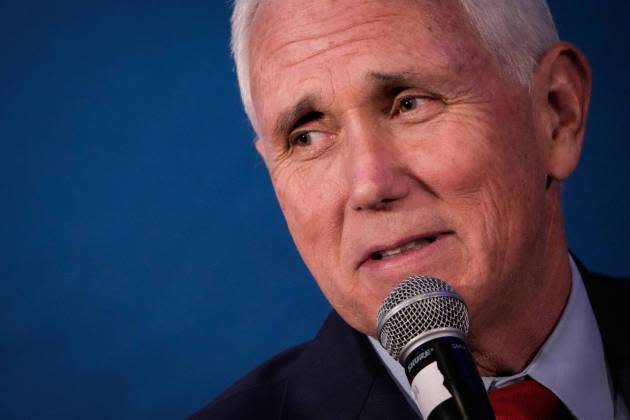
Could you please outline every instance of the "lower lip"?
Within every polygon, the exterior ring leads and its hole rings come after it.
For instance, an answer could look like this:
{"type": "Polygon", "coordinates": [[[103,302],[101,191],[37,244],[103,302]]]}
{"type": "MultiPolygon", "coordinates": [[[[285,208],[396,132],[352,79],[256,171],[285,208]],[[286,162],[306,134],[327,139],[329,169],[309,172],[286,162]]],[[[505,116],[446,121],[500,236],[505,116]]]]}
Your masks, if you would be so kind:
{"type": "MultiPolygon", "coordinates": [[[[384,259],[378,260],[370,259],[366,260],[361,264],[360,269],[369,272],[381,272],[395,270],[413,270],[420,271],[434,265],[433,264],[441,254],[440,249],[445,247],[446,239],[450,237],[452,233],[448,232],[437,235],[434,241],[422,247],[394,256],[384,259]]],[[[415,272],[411,274],[426,274],[422,272],[415,272]]]]}

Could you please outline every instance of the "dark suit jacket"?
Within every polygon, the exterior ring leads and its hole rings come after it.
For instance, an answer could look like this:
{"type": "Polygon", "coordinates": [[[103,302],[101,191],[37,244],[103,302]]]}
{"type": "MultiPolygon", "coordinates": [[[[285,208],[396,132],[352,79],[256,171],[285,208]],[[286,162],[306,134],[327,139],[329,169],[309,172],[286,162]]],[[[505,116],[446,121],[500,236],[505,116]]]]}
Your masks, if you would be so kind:
{"type": "MultiPolygon", "coordinates": [[[[315,420],[342,419],[418,419],[417,415],[395,383],[365,336],[351,328],[333,311],[313,340],[280,354],[251,372],[190,419],[311,419],[315,420]]],[[[586,287],[603,339],[607,360],[613,375],[615,389],[621,393],[630,407],[630,352],[625,345],[627,316],[624,307],[630,294],[630,280],[619,279],[588,273],[584,267],[580,267],[586,287]]]]}

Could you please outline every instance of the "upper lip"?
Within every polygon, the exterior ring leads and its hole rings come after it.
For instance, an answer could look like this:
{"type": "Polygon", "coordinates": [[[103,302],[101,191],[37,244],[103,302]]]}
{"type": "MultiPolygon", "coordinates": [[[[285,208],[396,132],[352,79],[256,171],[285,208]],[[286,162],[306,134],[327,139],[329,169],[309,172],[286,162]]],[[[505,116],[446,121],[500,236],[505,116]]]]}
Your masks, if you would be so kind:
{"type": "Polygon", "coordinates": [[[361,255],[358,265],[359,267],[361,265],[371,258],[374,253],[398,248],[411,242],[431,238],[435,238],[451,232],[448,231],[436,231],[434,232],[430,232],[407,236],[388,243],[381,243],[368,247],[361,255]]]}

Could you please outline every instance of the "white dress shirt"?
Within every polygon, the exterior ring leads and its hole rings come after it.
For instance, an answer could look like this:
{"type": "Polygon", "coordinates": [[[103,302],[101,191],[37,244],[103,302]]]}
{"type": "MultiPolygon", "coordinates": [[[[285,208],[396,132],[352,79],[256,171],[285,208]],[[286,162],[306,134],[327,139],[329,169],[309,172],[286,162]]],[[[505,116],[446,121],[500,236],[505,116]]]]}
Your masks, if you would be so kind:
{"type": "MultiPolygon", "coordinates": [[[[501,387],[520,380],[528,375],[554,392],[578,420],[625,420],[630,419],[626,405],[620,395],[615,396],[605,358],[599,329],[580,274],[572,258],[569,256],[572,273],[572,286],[565,309],[553,332],[526,368],[518,374],[507,377],[482,377],[487,390],[501,387]]],[[[396,383],[419,414],[411,392],[411,388],[405,375],[403,367],[390,356],[374,338],[368,337],[396,383]]]]}

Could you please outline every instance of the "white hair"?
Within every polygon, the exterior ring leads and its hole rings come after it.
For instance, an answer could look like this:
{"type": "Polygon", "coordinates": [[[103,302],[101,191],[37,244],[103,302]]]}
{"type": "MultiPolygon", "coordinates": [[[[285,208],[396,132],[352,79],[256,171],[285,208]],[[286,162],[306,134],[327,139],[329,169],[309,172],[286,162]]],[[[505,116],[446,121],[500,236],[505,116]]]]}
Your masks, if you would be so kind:
{"type": "MultiPolygon", "coordinates": [[[[480,38],[484,46],[499,62],[507,76],[529,88],[534,70],[539,59],[559,38],[551,13],[545,0],[459,0],[468,20],[480,38]]],[[[256,129],[256,117],[251,95],[249,68],[249,42],[252,21],[258,7],[262,0],[234,0],[234,8],[232,16],[232,37],[231,45],[244,108],[252,124],[256,129]]]]}

